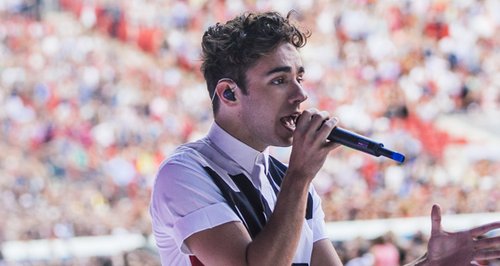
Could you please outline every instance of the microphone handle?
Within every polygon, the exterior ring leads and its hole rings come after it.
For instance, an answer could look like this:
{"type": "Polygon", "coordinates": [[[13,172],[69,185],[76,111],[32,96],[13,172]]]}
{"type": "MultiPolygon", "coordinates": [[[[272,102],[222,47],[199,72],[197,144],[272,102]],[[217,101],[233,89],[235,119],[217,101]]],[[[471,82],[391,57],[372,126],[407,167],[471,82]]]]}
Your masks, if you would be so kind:
{"type": "Polygon", "coordinates": [[[390,150],[385,148],[383,144],[374,141],[368,138],[342,128],[336,127],[331,132],[327,138],[328,140],[337,142],[343,145],[372,155],[377,157],[381,156],[381,155],[399,162],[403,163],[405,159],[404,155],[390,150]]]}

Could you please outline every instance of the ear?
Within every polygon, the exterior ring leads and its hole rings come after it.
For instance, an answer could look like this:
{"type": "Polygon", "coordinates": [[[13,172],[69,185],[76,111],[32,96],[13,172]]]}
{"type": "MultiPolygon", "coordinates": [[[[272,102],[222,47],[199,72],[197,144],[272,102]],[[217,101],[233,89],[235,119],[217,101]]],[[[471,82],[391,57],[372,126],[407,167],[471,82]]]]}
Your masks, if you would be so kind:
{"type": "Polygon", "coordinates": [[[234,81],[233,81],[229,79],[221,79],[217,84],[216,88],[215,89],[215,94],[216,92],[218,98],[221,105],[234,106],[238,102],[238,98],[236,95],[236,88],[237,86],[234,81]],[[235,95],[234,100],[232,100],[226,97],[224,97],[224,91],[229,90],[233,91],[234,95],[235,95]]]}

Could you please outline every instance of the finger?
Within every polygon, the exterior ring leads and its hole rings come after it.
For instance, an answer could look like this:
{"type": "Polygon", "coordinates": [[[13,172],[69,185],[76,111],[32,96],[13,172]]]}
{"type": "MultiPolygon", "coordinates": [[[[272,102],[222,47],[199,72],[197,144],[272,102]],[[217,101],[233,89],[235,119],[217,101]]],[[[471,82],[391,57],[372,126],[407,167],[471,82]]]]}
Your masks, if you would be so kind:
{"type": "Polygon", "coordinates": [[[500,250],[479,250],[475,252],[474,257],[475,260],[484,260],[499,259],[500,257],[500,250]]]}
{"type": "Polygon", "coordinates": [[[481,249],[493,247],[498,246],[500,246],[500,236],[496,236],[498,237],[485,238],[477,240],[476,240],[474,245],[476,249],[481,249]]]}
{"type": "Polygon", "coordinates": [[[441,232],[442,231],[441,224],[441,211],[439,205],[435,204],[434,204],[432,208],[431,215],[432,223],[432,227],[431,234],[437,234],[441,232]]]}
{"type": "Polygon", "coordinates": [[[329,116],[328,112],[322,111],[324,112],[319,112],[312,115],[311,120],[311,126],[310,124],[311,129],[314,129],[311,132],[315,134],[319,130],[326,120],[328,120],[329,116]]]}
{"type": "Polygon", "coordinates": [[[311,108],[309,109],[303,110],[302,112],[297,119],[296,123],[298,124],[302,123],[301,124],[305,125],[309,124],[313,116],[321,112],[317,109],[315,108],[311,108]]]}
{"type": "Polygon", "coordinates": [[[326,140],[326,139],[331,132],[337,125],[339,120],[336,116],[325,121],[318,131],[318,139],[321,139],[326,140]]]}
{"type": "Polygon", "coordinates": [[[324,147],[329,150],[330,150],[330,151],[335,149],[341,146],[342,145],[336,142],[330,141],[324,144],[326,145],[324,147]]]}
{"type": "Polygon", "coordinates": [[[484,234],[490,231],[500,228],[500,222],[494,222],[492,223],[486,224],[469,230],[469,231],[471,234],[471,235],[476,237],[484,234]]]}
{"type": "Polygon", "coordinates": [[[309,123],[313,114],[311,110],[304,110],[297,119],[296,124],[296,129],[303,131],[309,123]]]}

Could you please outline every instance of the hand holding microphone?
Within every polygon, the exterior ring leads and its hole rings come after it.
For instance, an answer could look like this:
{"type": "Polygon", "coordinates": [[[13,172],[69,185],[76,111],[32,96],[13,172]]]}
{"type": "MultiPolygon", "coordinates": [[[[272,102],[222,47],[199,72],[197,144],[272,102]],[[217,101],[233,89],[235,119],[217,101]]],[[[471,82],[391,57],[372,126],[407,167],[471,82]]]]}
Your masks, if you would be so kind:
{"type": "Polygon", "coordinates": [[[330,133],[327,138],[329,140],[335,142],[353,149],[367,153],[377,157],[381,156],[381,155],[394,160],[400,163],[404,163],[405,157],[403,154],[384,148],[383,144],[370,139],[364,136],[355,133],[337,126],[330,133]]]}

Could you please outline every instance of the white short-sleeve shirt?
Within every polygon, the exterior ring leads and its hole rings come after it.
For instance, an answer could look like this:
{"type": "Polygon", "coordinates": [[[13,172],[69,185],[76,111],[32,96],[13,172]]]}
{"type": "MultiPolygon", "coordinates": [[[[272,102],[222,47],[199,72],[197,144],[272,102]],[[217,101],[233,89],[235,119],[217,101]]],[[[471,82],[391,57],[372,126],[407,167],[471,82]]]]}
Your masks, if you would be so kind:
{"type": "MultiPolygon", "coordinates": [[[[161,164],[153,188],[150,209],[152,220],[153,232],[161,259],[162,265],[175,265],[184,266],[192,265],[188,256],[192,254],[183,241],[193,234],[232,221],[242,221],[227,203],[220,190],[203,167],[206,166],[220,169],[220,165],[211,165],[214,161],[207,161],[194,149],[188,144],[179,147],[172,155],[161,164]]],[[[244,172],[251,174],[258,159],[263,157],[267,159],[269,155],[267,150],[262,153],[253,149],[230,135],[214,123],[206,137],[194,143],[196,145],[211,145],[215,147],[213,157],[227,158],[244,172]]],[[[311,184],[309,191],[313,198],[313,218],[305,221],[302,231],[301,238],[293,263],[310,263],[313,243],[327,237],[324,231],[324,214],[321,208],[321,200],[311,184]]],[[[248,178],[260,191],[273,210],[276,203],[276,196],[267,178],[261,176],[248,178]]]]}

